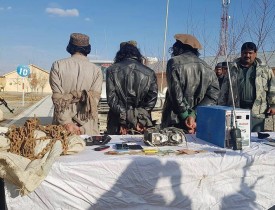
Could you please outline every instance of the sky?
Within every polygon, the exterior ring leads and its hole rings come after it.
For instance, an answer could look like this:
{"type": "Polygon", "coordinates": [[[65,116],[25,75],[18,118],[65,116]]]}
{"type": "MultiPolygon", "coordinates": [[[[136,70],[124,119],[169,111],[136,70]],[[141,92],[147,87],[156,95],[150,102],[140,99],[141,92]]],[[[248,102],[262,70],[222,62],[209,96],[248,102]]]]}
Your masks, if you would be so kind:
{"type": "MultiPolygon", "coordinates": [[[[92,49],[89,58],[95,60],[113,60],[121,42],[131,40],[136,40],[143,55],[160,59],[163,57],[169,58],[168,48],[172,46],[175,41],[173,36],[178,33],[189,33],[195,35],[201,42],[204,46],[204,40],[208,40],[208,47],[203,51],[205,55],[213,55],[216,53],[220,30],[222,9],[222,0],[170,0],[169,2],[165,52],[164,54],[164,43],[166,12],[167,0],[62,0],[56,1],[36,0],[0,0],[0,21],[1,25],[0,42],[0,75],[15,70],[18,65],[24,65],[33,64],[49,72],[53,61],[71,56],[66,51],[67,46],[70,34],[75,32],[82,33],[89,35],[92,49]]],[[[249,0],[231,0],[229,7],[229,13],[231,18],[240,17],[243,9],[240,5],[240,1],[249,10],[249,0]]]]}

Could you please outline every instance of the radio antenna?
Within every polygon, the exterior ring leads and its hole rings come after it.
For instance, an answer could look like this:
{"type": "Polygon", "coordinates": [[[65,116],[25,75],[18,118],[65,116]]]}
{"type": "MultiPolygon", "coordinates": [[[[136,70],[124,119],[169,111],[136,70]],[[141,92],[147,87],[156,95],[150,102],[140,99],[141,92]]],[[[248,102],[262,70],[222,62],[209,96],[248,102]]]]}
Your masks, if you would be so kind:
{"type": "Polygon", "coordinates": [[[228,56],[226,51],[226,63],[228,71],[228,73],[229,83],[232,100],[233,110],[233,126],[230,132],[231,140],[231,141],[233,145],[233,150],[242,150],[242,144],[241,131],[238,127],[236,113],[235,101],[234,96],[232,85],[232,81],[229,67],[228,62],[228,56]]]}
{"type": "MultiPolygon", "coordinates": [[[[228,39],[227,41],[228,36],[228,32],[227,29],[224,35],[224,44],[223,48],[224,50],[224,54],[226,58],[226,64],[228,71],[227,71],[228,73],[229,83],[232,100],[233,110],[233,126],[230,132],[231,140],[233,147],[234,150],[242,150],[242,144],[241,131],[238,127],[236,113],[236,109],[234,95],[232,86],[232,82],[230,70],[228,60],[227,46],[228,39]]],[[[230,0],[223,0],[223,4],[224,8],[226,5],[226,9],[228,9],[228,5],[230,2],[230,0]]],[[[226,11],[226,20],[228,19],[228,14],[226,11]]],[[[226,21],[226,26],[227,26],[227,22],[226,21]]]]}

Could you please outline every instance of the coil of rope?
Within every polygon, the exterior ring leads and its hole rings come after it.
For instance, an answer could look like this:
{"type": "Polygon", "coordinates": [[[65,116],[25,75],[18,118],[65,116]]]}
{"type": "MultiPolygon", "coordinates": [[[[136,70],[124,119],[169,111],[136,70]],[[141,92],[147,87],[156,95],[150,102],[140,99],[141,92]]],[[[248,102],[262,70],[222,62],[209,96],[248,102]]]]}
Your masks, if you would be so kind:
{"type": "Polygon", "coordinates": [[[15,127],[17,126],[10,126],[7,131],[6,136],[10,141],[10,147],[9,152],[25,157],[31,160],[39,159],[43,157],[47,152],[51,150],[56,141],[60,140],[62,144],[62,148],[63,150],[62,154],[67,154],[68,146],[68,137],[74,134],[69,132],[61,125],[47,125],[45,126],[39,125],[39,120],[35,117],[27,120],[23,126],[15,127]],[[42,149],[42,151],[35,155],[35,148],[39,140],[50,140],[48,144],[42,149]],[[40,130],[46,134],[46,136],[36,138],[35,133],[36,130],[40,130]]]}

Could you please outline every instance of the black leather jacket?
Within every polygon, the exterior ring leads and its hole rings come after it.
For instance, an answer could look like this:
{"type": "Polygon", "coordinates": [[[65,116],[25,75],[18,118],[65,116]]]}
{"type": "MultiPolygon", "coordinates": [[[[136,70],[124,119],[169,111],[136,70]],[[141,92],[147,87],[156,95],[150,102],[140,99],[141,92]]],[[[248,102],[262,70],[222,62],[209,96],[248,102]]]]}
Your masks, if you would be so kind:
{"type": "Polygon", "coordinates": [[[147,110],[149,114],[156,104],[158,91],[157,85],[157,81],[156,76],[154,71],[141,63],[134,59],[124,59],[123,61],[114,64],[107,69],[106,76],[106,85],[107,101],[110,108],[108,115],[107,130],[109,134],[117,134],[122,118],[125,119],[126,111],[130,109],[141,108],[147,110]]]}
{"type": "Polygon", "coordinates": [[[167,64],[167,68],[166,72],[168,88],[162,116],[162,126],[164,127],[173,126],[180,123],[184,119],[180,119],[179,115],[185,112],[189,109],[195,110],[197,106],[204,105],[213,105],[217,104],[219,93],[219,85],[217,77],[215,73],[208,64],[192,53],[188,52],[186,53],[172,57],[167,64]]]}

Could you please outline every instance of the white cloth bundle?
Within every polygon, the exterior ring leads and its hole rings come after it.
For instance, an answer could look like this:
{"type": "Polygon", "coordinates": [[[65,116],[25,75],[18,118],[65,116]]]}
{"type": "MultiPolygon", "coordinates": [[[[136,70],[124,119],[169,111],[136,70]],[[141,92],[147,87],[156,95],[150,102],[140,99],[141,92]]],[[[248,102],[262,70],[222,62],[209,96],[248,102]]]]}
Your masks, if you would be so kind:
{"type": "MultiPolygon", "coordinates": [[[[10,145],[10,140],[6,136],[2,135],[0,137],[0,176],[6,180],[16,185],[20,190],[20,195],[25,195],[35,190],[46,177],[50,170],[52,165],[57,158],[62,154],[62,146],[61,141],[56,141],[52,148],[40,159],[31,160],[22,156],[8,152],[10,145]]],[[[68,137],[68,149],[67,154],[73,154],[77,153],[81,151],[85,148],[85,143],[83,139],[76,135],[68,137]]],[[[36,155],[46,147],[50,140],[38,140],[36,144],[35,151],[36,155]]],[[[36,130],[35,132],[35,136],[40,137],[45,136],[44,132],[36,130]]]]}

